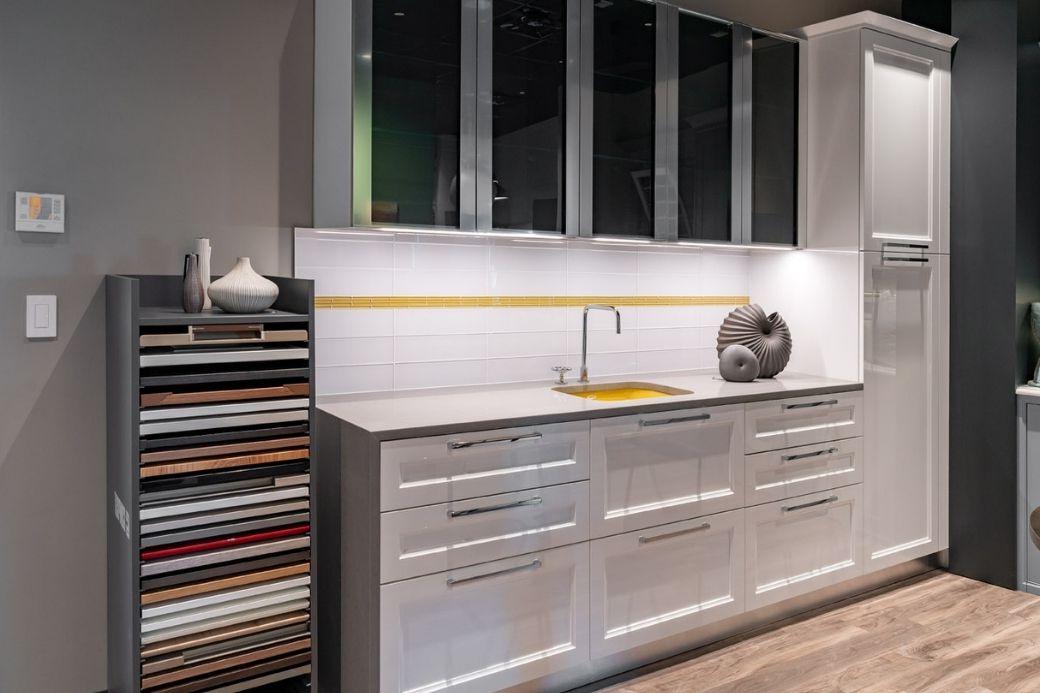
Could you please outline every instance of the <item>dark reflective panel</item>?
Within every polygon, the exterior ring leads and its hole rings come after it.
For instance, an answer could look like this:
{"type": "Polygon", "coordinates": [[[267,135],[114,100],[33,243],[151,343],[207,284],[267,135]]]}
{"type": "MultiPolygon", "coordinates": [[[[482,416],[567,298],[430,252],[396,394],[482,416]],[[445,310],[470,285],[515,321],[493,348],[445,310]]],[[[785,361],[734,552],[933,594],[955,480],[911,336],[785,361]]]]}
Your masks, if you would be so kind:
{"type": "Polygon", "coordinates": [[[654,183],[655,7],[637,0],[598,0],[594,6],[593,200],[593,232],[599,234],[653,236],[654,183]]]}
{"type": "Polygon", "coordinates": [[[732,34],[729,26],[691,15],[679,13],[678,86],[678,182],[679,204],[678,233],[680,238],[700,240],[727,241],[731,240],[732,144],[732,34]]]}
{"type": "Polygon", "coordinates": [[[494,228],[563,232],[566,47],[566,0],[494,0],[492,84],[493,143],[492,224],[494,228]]]}
{"type": "Polygon", "coordinates": [[[797,195],[798,105],[798,44],[754,33],[752,67],[752,142],[753,174],[752,189],[752,241],[762,243],[795,244],[797,240],[797,195]]]}
{"type": "Polygon", "coordinates": [[[459,222],[460,35],[461,27],[460,0],[373,0],[371,128],[371,186],[372,222],[456,226],[459,222]]]}

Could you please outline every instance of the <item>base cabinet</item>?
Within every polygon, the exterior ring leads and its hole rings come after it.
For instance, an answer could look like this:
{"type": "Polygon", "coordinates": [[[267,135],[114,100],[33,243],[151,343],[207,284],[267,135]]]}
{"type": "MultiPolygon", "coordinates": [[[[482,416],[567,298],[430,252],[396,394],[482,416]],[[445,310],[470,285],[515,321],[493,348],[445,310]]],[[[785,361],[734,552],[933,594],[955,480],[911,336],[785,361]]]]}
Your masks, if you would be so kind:
{"type": "Polygon", "coordinates": [[[855,485],[746,509],[746,572],[747,608],[752,609],[768,605],[852,578],[862,574],[862,485],[855,485]]]}
{"type": "Polygon", "coordinates": [[[741,613],[744,609],[744,511],[738,510],[596,540],[590,546],[591,657],[596,659],[652,642],[741,613]]]}
{"type": "Polygon", "coordinates": [[[380,684],[381,693],[429,692],[449,689],[456,693],[483,693],[501,689],[585,663],[589,658],[588,545],[583,543],[400,582],[381,587],[380,684]]]}

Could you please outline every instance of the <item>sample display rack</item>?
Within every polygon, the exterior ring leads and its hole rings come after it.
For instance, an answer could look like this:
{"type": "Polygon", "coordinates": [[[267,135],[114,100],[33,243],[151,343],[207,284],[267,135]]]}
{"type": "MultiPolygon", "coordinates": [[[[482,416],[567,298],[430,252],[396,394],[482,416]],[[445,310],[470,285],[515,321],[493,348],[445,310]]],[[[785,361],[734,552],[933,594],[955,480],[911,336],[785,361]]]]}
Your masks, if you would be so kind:
{"type": "Polygon", "coordinates": [[[281,292],[272,310],[239,316],[215,310],[189,315],[180,310],[181,277],[109,275],[106,279],[107,332],[108,690],[113,692],[193,693],[197,691],[244,691],[271,685],[287,690],[309,690],[312,662],[311,428],[313,421],[313,285],[310,281],[269,276],[281,292]]]}

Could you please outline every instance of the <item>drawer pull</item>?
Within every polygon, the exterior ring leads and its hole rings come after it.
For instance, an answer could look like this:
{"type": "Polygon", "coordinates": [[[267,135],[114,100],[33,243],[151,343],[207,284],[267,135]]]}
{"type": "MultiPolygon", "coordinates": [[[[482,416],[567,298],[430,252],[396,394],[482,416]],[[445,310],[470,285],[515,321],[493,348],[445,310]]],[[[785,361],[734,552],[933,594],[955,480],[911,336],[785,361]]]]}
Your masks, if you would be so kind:
{"type": "Polygon", "coordinates": [[[837,453],[840,449],[836,447],[832,447],[827,449],[811,452],[792,455],[786,455],[781,457],[781,462],[786,462],[810,458],[837,453]]]}
{"type": "Polygon", "coordinates": [[[882,242],[882,248],[897,248],[924,249],[929,249],[929,244],[921,244],[898,242],[882,242]]]}
{"type": "Polygon", "coordinates": [[[822,505],[837,501],[839,496],[833,495],[827,498],[793,506],[782,506],[782,512],[792,512],[822,505]]]}
{"type": "Polygon", "coordinates": [[[886,262],[906,262],[924,264],[928,263],[930,259],[922,257],[896,256],[892,255],[882,255],[882,265],[886,262]]]}
{"type": "Polygon", "coordinates": [[[481,507],[464,510],[458,510],[448,511],[448,518],[454,518],[480,514],[520,507],[539,505],[543,502],[541,497],[532,497],[532,498],[521,500],[514,502],[490,506],[481,507]]]}
{"type": "Polygon", "coordinates": [[[517,572],[535,569],[541,567],[542,563],[540,559],[536,559],[527,564],[513,567],[465,578],[448,578],[445,583],[450,587],[490,578],[498,577],[517,572]]]}
{"type": "Polygon", "coordinates": [[[692,533],[706,530],[711,528],[711,524],[706,522],[694,527],[654,536],[640,536],[638,539],[639,544],[645,544],[668,539],[692,533]]]}
{"type": "Polygon", "coordinates": [[[708,420],[712,417],[708,412],[702,414],[680,417],[650,420],[640,420],[639,425],[642,427],[647,427],[658,426],[689,422],[704,421],[708,420]]]}
{"type": "Polygon", "coordinates": [[[457,450],[490,445],[516,443],[521,441],[538,439],[542,438],[542,434],[538,432],[532,432],[532,433],[513,436],[508,436],[472,441],[449,441],[447,444],[449,450],[457,450]]]}
{"type": "Polygon", "coordinates": [[[789,404],[783,405],[783,409],[788,410],[811,408],[822,406],[836,405],[840,401],[836,399],[832,399],[830,400],[825,400],[813,402],[789,404]]]}

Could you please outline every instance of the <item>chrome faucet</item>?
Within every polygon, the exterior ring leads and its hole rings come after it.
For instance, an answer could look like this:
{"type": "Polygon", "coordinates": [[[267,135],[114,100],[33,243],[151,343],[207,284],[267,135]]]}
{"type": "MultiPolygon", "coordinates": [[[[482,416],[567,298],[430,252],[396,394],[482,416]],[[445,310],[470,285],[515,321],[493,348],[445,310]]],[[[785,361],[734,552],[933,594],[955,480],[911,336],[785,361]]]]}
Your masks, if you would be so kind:
{"type": "Polygon", "coordinates": [[[601,310],[613,312],[616,317],[616,333],[621,334],[621,316],[619,311],[613,306],[602,304],[589,304],[584,307],[583,314],[582,355],[579,382],[584,383],[589,382],[587,363],[588,321],[588,314],[590,310],[601,310]]]}

